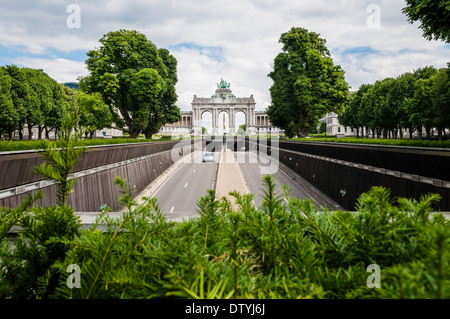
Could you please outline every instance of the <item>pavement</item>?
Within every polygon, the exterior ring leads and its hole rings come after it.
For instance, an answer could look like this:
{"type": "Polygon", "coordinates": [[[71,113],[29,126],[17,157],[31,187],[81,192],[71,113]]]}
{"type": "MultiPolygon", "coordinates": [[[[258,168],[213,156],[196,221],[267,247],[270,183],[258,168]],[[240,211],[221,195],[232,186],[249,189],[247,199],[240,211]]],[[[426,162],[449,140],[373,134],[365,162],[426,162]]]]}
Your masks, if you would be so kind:
{"type": "Polygon", "coordinates": [[[228,193],[236,191],[242,195],[249,193],[249,190],[246,184],[242,173],[238,163],[236,162],[234,154],[230,149],[222,149],[220,157],[219,164],[216,188],[216,197],[219,199],[225,196],[232,204],[232,206],[235,210],[236,206],[235,198],[228,193]]]}

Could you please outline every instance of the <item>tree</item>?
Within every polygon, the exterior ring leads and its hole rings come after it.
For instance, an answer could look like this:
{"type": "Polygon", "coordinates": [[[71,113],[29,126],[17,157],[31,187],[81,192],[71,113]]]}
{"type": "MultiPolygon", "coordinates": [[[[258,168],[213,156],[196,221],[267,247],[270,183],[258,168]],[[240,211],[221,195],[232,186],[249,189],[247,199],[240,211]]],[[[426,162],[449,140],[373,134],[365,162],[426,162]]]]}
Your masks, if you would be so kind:
{"type": "Polygon", "coordinates": [[[6,66],[6,70],[9,74],[11,78],[11,95],[13,102],[15,111],[17,115],[17,120],[15,129],[19,131],[19,137],[22,141],[23,137],[22,130],[27,121],[28,114],[30,109],[32,109],[36,102],[35,96],[33,96],[30,88],[24,71],[15,65],[6,66]]]}
{"type": "Polygon", "coordinates": [[[320,38],[319,34],[308,31],[302,28],[292,28],[290,31],[281,35],[279,42],[283,44],[282,52],[278,54],[274,61],[274,70],[267,75],[275,82],[270,89],[272,104],[268,109],[267,113],[272,124],[284,130],[288,137],[299,136],[304,137],[308,135],[310,128],[317,125],[319,120],[328,112],[342,113],[345,105],[349,99],[349,86],[345,80],[344,73],[340,66],[335,66],[326,47],[325,40],[320,38]]]}
{"type": "Polygon", "coordinates": [[[327,133],[326,132],[327,125],[326,122],[322,122],[319,129],[319,134],[327,133]]]}
{"type": "Polygon", "coordinates": [[[363,123],[366,128],[366,137],[369,137],[369,129],[372,129],[373,138],[375,138],[375,134],[374,119],[373,111],[370,107],[371,103],[371,95],[374,88],[374,84],[368,84],[363,87],[360,107],[358,112],[358,116],[359,120],[363,123]]]}
{"type": "Polygon", "coordinates": [[[392,110],[393,116],[395,117],[398,124],[398,131],[402,139],[403,137],[403,132],[402,128],[409,128],[411,137],[414,130],[414,127],[410,121],[408,112],[406,106],[406,101],[414,96],[415,88],[415,78],[412,73],[408,72],[403,74],[395,79],[395,80],[391,85],[389,92],[388,100],[389,106],[392,110]]]}
{"type": "Polygon", "coordinates": [[[11,94],[11,78],[5,68],[0,67],[0,139],[2,134],[3,133],[7,133],[10,140],[12,138],[12,134],[15,129],[17,125],[17,113],[14,106],[11,94]]]}
{"type": "Polygon", "coordinates": [[[171,55],[167,49],[158,49],[158,53],[167,69],[167,76],[163,79],[165,83],[159,99],[155,99],[151,101],[149,116],[147,127],[143,131],[147,139],[151,139],[152,135],[158,133],[163,125],[167,123],[175,123],[181,119],[180,109],[175,104],[178,97],[175,90],[175,86],[178,81],[177,74],[177,60],[171,55]]]}
{"type": "MultiPolygon", "coordinates": [[[[50,79],[48,84],[50,89],[51,95],[51,103],[46,111],[44,115],[44,124],[46,139],[49,139],[49,134],[50,130],[54,129],[56,131],[62,127],[62,122],[64,118],[67,111],[67,102],[65,99],[64,86],[58,83],[54,80],[50,79]]],[[[55,131],[55,139],[57,134],[55,131]]]]}
{"type": "Polygon", "coordinates": [[[419,139],[422,139],[422,131],[425,126],[428,137],[430,134],[430,130],[433,125],[435,115],[432,106],[433,102],[432,101],[433,96],[432,91],[433,80],[432,77],[438,72],[434,67],[426,67],[416,70],[414,73],[415,78],[414,91],[414,96],[405,101],[410,123],[418,130],[419,139]]]}
{"type": "Polygon", "coordinates": [[[91,139],[95,130],[100,130],[104,128],[111,127],[112,121],[112,116],[108,106],[104,102],[100,94],[96,93],[92,94],[88,94],[80,91],[77,95],[77,103],[81,110],[80,125],[86,128],[90,134],[91,139]]]}
{"type": "Polygon", "coordinates": [[[447,68],[443,68],[439,70],[437,74],[434,76],[434,80],[432,88],[433,97],[432,98],[432,102],[434,114],[436,115],[434,123],[438,130],[438,135],[439,139],[442,139],[442,134],[445,133],[445,128],[450,128],[450,63],[447,68]]]}
{"type": "MultiPolygon", "coordinates": [[[[168,108],[169,112],[176,112],[173,102],[174,83],[167,80],[173,79],[174,65],[166,66],[160,54],[166,58],[146,36],[136,31],[121,30],[114,32],[110,32],[100,39],[101,46],[97,49],[89,51],[86,63],[90,75],[80,80],[80,88],[89,93],[99,92],[110,109],[115,123],[129,133],[130,137],[135,138],[142,132],[149,133],[160,127],[160,123],[164,124],[166,120],[165,115],[168,108]]],[[[166,60],[177,61],[172,56],[166,60]]]]}
{"type": "Polygon", "coordinates": [[[37,125],[38,128],[38,138],[41,139],[41,133],[44,122],[46,112],[49,108],[52,102],[52,92],[49,86],[50,81],[54,81],[42,70],[31,69],[29,68],[24,68],[22,72],[25,72],[27,78],[28,84],[32,92],[32,100],[33,102],[28,110],[27,119],[28,130],[28,134],[30,141],[32,138],[32,128],[37,125]]]}
{"type": "Polygon", "coordinates": [[[446,0],[436,1],[438,0],[406,0],[407,7],[403,8],[403,13],[407,14],[408,20],[411,24],[417,21],[421,21],[420,29],[422,29],[424,37],[429,40],[435,39],[436,40],[442,40],[448,43],[450,42],[450,1],[446,0]]]}

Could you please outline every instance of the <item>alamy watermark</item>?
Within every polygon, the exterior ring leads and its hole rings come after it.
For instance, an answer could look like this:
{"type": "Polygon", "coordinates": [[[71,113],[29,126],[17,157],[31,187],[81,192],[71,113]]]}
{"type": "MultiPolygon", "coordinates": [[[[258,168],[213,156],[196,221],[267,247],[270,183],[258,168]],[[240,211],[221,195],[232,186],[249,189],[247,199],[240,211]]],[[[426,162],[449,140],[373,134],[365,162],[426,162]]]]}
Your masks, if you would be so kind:
{"type": "Polygon", "coordinates": [[[379,5],[375,4],[370,4],[367,8],[367,13],[371,13],[368,17],[366,22],[368,27],[371,29],[376,29],[381,28],[381,8],[379,5]]]}
{"type": "Polygon", "coordinates": [[[71,273],[68,277],[66,281],[67,287],[71,289],[76,288],[81,288],[81,270],[79,266],[75,264],[72,264],[67,267],[66,272],[71,273]]]}
{"type": "Polygon", "coordinates": [[[381,269],[379,265],[375,264],[372,264],[367,267],[367,272],[371,272],[372,274],[368,276],[367,280],[366,281],[367,287],[371,289],[376,288],[381,288],[381,282],[380,284],[381,276],[381,269]]]}
{"type": "MultiPolygon", "coordinates": [[[[229,148],[235,151],[235,160],[238,164],[247,163],[258,165],[261,175],[274,174],[278,172],[279,166],[279,133],[276,131],[263,132],[258,134],[250,129],[246,131],[243,135],[220,135],[218,132],[207,137],[201,135],[201,128],[194,128],[193,140],[190,138],[182,139],[172,148],[171,155],[172,162],[176,162],[185,157],[186,163],[201,163],[203,159],[202,156],[194,156],[186,157],[192,153],[198,152],[198,154],[205,152],[218,152],[225,148],[229,148]],[[249,155],[245,154],[252,153],[249,155]]],[[[180,137],[180,132],[172,132],[172,139],[177,141],[180,137]]],[[[191,135],[187,131],[186,136],[191,135]]]]}
{"type": "Polygon", "coordinates": [[[69,29],[80,29],[81,27],[81,9],[79,5],[75,4],[69,4],[66,9],[66,12],[71,14],[67,17],[66,22],[66,24],[69,29]]]}

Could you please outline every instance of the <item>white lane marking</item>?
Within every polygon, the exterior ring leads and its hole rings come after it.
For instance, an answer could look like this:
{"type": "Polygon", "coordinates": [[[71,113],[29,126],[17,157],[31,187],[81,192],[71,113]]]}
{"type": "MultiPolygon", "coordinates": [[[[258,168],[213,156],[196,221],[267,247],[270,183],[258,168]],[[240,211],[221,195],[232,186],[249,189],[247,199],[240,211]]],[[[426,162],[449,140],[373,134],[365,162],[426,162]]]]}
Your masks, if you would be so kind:
{"type": "Polygon", "coordinates": [[[188,185],[188,183],[187,183],[184,185],[185,189],[188,185]]]}
{"type": "Polygon", "coordinates": [[[170,213],[172,213],[175,207],[172,207],[170,211],[170,213]]]}
{"type": "Polygon", "coordinates": [[[194,173],[197,171],[194,169],[193,172],[194,173]]]}

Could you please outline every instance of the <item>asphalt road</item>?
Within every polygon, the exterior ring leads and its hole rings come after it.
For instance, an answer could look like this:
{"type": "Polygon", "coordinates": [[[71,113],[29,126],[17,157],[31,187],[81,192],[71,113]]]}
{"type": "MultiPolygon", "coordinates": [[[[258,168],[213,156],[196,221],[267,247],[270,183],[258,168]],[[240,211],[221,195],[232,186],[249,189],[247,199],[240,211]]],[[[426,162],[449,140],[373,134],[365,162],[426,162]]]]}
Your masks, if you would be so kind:
{"type": "Polygon", "coordinates": [[[184,217],[196,216],[197,202],[201,197],[206,195],[208,189],[215,189],[215,180],[217,172],[220,153],[214,153],[215,161],[210,163],[201,163],[200,151],[194,159],[189,162],[183,164],[173,174],[152,196],[157,198],[159,206],[168,218],[175,219],[181,219],[184,217]]]}
{"type": "MultiPolygon", "coordinates": [[[[271,164],[268,156],[262,153],[258,154],[254,151],[247,152],[238,152],[235,154],[246,182],[249,190],[254,196],[255,205],[259,207],[262,204],[265,186],[263,184],[263,178],[266,174],[263,167],[268,168],[271,164]]],[[[300,185],[296,182],[282,170],[280,166],[273,164],[272,168],[274,168],[274,173],[268,175],[271,175],[276,184],[276,195],[280,196],[284,199],[285,195],[282,185],[288,186],[291,195],[303,199],[307,199],[311,198],[315,200],[315,194],[312,190],[300,185]]]]}
{"type": "MultiPolygon", "coordinates": [[[[215,159],[214,163],[201,163],[201,152],[197,152],[194,159],[183,164],[158,188],[152,196],[158,198],[159,206],[168,218],[175,220],[197,216],[197,201],[210,189],[215,189],[215,182],[219,161],[220,153],[214,153],[215,159]]],[[[248,189],[254,196],[255,205],[260,206],[262,203],[264,195],[262,180],[266,172],[263,168],[268,168],[271,164],[266,155],[250,151],[248,152],[234,152],[235,158],[238,163],[248,189]]],[[[285,172],[275,165],[277,171],[271,174],[276,182],[276,194],[284,198],[284,192],[281,185],[287,185],[292,195],[302,199],[313,198],[321,207],[320,198],[315,191],[306,185],[295,181],[285,172]]]]}

